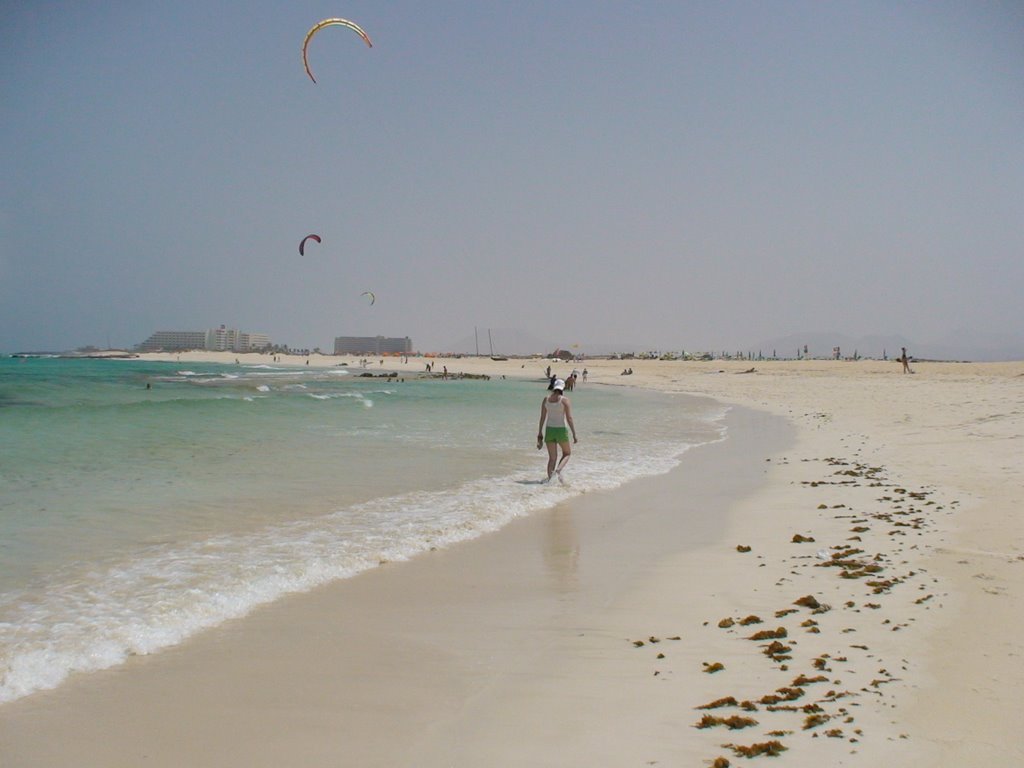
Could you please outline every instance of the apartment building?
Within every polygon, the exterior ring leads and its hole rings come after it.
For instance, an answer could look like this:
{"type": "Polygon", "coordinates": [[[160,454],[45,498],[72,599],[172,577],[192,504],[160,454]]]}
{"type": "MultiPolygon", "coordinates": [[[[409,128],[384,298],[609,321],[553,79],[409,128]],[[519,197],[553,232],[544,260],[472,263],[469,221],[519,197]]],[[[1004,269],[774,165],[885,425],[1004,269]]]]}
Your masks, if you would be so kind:
{"type": "Polygon", "coordinates": [[[412,341],[408,336],[403,338],[379,336],[371,337],[351,337],[345,336],[334,338],[334,355],[408,355],[413,353],[412,341]]]}
{"type": "Polygon", "coordinates": [[[193,350],[200,349],[218,351],[246,352],[259,350],[272,345],[268,334],[244,332],[237,329],[229,329],[222,325],[217,328],[201,331],[157,331],[136,348],[141,352],[162,351],[193,350]]]}

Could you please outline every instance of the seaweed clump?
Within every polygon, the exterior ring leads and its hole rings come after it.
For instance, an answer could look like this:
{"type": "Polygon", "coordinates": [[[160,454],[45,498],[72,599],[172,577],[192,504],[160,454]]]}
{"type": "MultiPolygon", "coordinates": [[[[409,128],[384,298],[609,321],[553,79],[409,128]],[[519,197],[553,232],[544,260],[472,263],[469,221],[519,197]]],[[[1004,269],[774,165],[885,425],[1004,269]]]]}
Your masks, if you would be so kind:
{"type": "Polygon", "coordinates": [[[826,722],[831,719],[829,715],[822,713],[808,715],[804,722],[803,729],[808,730],[818,726],[826,722]]]}
{"type": "Polygon", "coordinates": [[[787,654],[793,649],[776,640],[764,648],[763,653],[771,658],[775,661],[784,661],[792,658],[787,654]]]}
{"type": "Polygon", "coordinates": [[[768,742],[756,743],[748,746],[736,745],[725,745],[733,750],[735,754],[744,757],[751,758],[762,755],[777,756],[788,749],[780,742],[776,740],[772,740],[768,742]]]}
{"type": "Polygon", "coordinates": [[[732,696],[728,696],[697,707],[697,709],[714,709],[729,706],[738,706],[739,702],[732,696]]]}
{"type": "Polygon", "coordinates": [[[756,633],[747,639],[755,641],[774,639],[784,638],[788,636],[787,630],[783,627],[779,627],[774,630],[763,630],[756,633]]]}
{"type": "Polygon", "coordinates": [[[737,730],[757,725],[758,721],[752,718],[735,715],[725,718],[715,716],[706,714],[701,719],[694,727],[700,729],[704,729],[724,725],[731,730],[737,730]]]}

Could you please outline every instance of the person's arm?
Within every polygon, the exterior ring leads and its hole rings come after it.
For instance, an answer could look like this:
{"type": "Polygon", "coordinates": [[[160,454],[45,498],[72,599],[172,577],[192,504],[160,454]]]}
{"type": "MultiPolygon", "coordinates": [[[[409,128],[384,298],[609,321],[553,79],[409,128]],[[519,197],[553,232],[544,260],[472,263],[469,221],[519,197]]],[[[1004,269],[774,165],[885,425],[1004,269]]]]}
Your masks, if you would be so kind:
{"type": "Polygon", "coordinates": [[[578,442],[571,410],[571,404],[567,398],[563,397],[562,400],[564,407],[565,419],[571,431],[574,443],[578,442]]]}
{"type": "Polygon", "coordinates": [[[538,426],[538,432],[537,436],[538,440],[538,445],[543,439],[543,429],[547,414],[546,406],[544,401],[542,401],[540,414],[540,418],[538,426]]]}

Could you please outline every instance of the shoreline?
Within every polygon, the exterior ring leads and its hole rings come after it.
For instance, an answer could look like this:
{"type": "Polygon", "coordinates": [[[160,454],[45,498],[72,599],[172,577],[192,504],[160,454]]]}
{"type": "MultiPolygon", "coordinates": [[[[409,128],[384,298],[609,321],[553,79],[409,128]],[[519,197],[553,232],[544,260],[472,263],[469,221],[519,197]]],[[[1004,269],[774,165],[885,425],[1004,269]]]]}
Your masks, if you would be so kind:
{"type": "MultiPolygon", "coordinates": [[[[900,765],[981,765],[1022,759],[1015,739],[1022,708],[1014,691],[1023,680],[1020,599],[1024,585],[1024,532],[1018,514],[1023,484],[1024,363],[918,365],[915,376],[901,376],[896,363],[811,361],[767,363],[732,362],[628,361],[636,375],[619,377],[622,361],[583,361],[592,382],[699,394],[785,419],[797,431],[793,446],[758,456],[755,413],[738,465],[764,482],[755,492],[720,487],[711,502],[728,511],[726,525],[694,548],[672,538],[672,510],[702,488],[715,462],[695,473],[703,448],[684,458],[684,466],[606,494],[592,494],[479,539],[275,604],[173,649],[0,708],[0,735],[12,765],[107,765],[142,756],[154,764],[271,765],[270,753],[312,766],[353,759],[355,745],[336,741],[337,728],[354,722],[365,744],[365,765],[582,765],[678,761],[740,760],[725,744],[783,743],[782,765],[861,765],[896,756],[900,765]],[[344,625],[345,602],[329,593],[388,588],[384,603],[366,596],[355,605],[392,608],[369,612],[363,625],[344,625]],[[647,514],[658,523],[656,541],[640,544],[615,529],[647,514]],[[781,627],[790,650],[767,656],[753,632],[781,627]],[[757,718],[757,726],[693,728],[703,716],[757,718]],[[503,562],[520,583],[518,597],[492,581],[495,562],[503,562]],[[317,641],[349,667],[345,678],[308,645],[317,641]],[[577,584],[540,579],[575,562],[577,584]],[[758,706],[694,709],[728,695],[758,706]],[[613,544],[632,548],[630,557],[588,559],[613,544]],[[417,737],[395,746],[395,718],[401,718],[417,737]],[[388,745],[420,751],[374,763],[388,745]],[[821,613],[793,602],[808,595],[832,609],[821,613]],[[332,631],[357,639],[340,650],[331,646],[332,631]],[[422,593],[435,589],[435,614],[427,616],[422,593]],[[293,622],[299,603],[311,604],[305,618],[293,622]],[[620,562],[643,560],[630,577],[620,562]],[[313,687],[288,681],[301,671],[313,687]],[[579,601],[585,571],[590,598],[579,601]],[[807,716],[829,717],[805,730],[807,716]],[[756,615],[763,621],[741,626],[739,620],[756,615]],[[892,582],[879,593],[868,582],[892,582]],[[410,615],[426,623],[407,629],[410,615]],[[704,664],[725,667],[709,675],[704,664]]],[[[548,362],[436,358],[451,371],[531,377],[548,362]]]]}
{"type": "MultiPolygon", "coordinates": [[[[0,707],[0,740],[10,751],[4,765],[54,765],[103,766],[142,759],[153,765],[338,765],[449,765],[453,749],[468,750],[467,729],[474,728],[483,705],[514,710],[519,680],[542,684],[563,666],[560,654],[577,655],[580,641],[594,653],[617,656],[631,645],[600,627],[604,612],[645,579],[657,562],[721,538],[722,520],[735,495],[755,489],[769,444],[780,445],[789,429],[781,418],[735,408],[725,417],[737,438],[691,448],[675,470],[609,491],[586,494],[548,510],[518,519],[499,531],[274,602],[160,653],[134,659],[119,667],[74,677],[55,690],[40,692],[0,707]],[[693,516],[666,516],[665,509],[677,502],[679,485],[699,486],[683,504],[693,516]],[[287,718],[287,732],[275,732],[281,714],[287,718]],[[707,515],[707,507],[720,509],[720,515],[707,515]]],[[[519,733],[505,728],[509,711],[490,723],[511,740],[501,751],[514,748],[519,733]]],[[[480,760],[501,766],[503,757],[485,755],[496,741],[490,736],[477,745],[480,760]]],[[[646,675],[634,682],[647,687],[646,675]]]]}

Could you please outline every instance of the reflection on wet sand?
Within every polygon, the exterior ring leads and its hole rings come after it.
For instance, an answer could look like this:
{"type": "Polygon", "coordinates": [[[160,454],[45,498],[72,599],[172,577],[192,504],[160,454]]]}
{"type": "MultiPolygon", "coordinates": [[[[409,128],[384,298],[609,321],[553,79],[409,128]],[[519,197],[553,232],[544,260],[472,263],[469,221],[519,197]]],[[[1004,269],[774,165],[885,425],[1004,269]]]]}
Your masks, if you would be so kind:
{"type": "Polygon", "coordinates": [[[560,590],[568,592],[578,589],[578,573],[580,549],[577,533],[572,517],[572,513],[567,509],[559,507],[553,510],[549,515],[546,523],[543,550],[544,563],[552,580],[560,590]]]}

